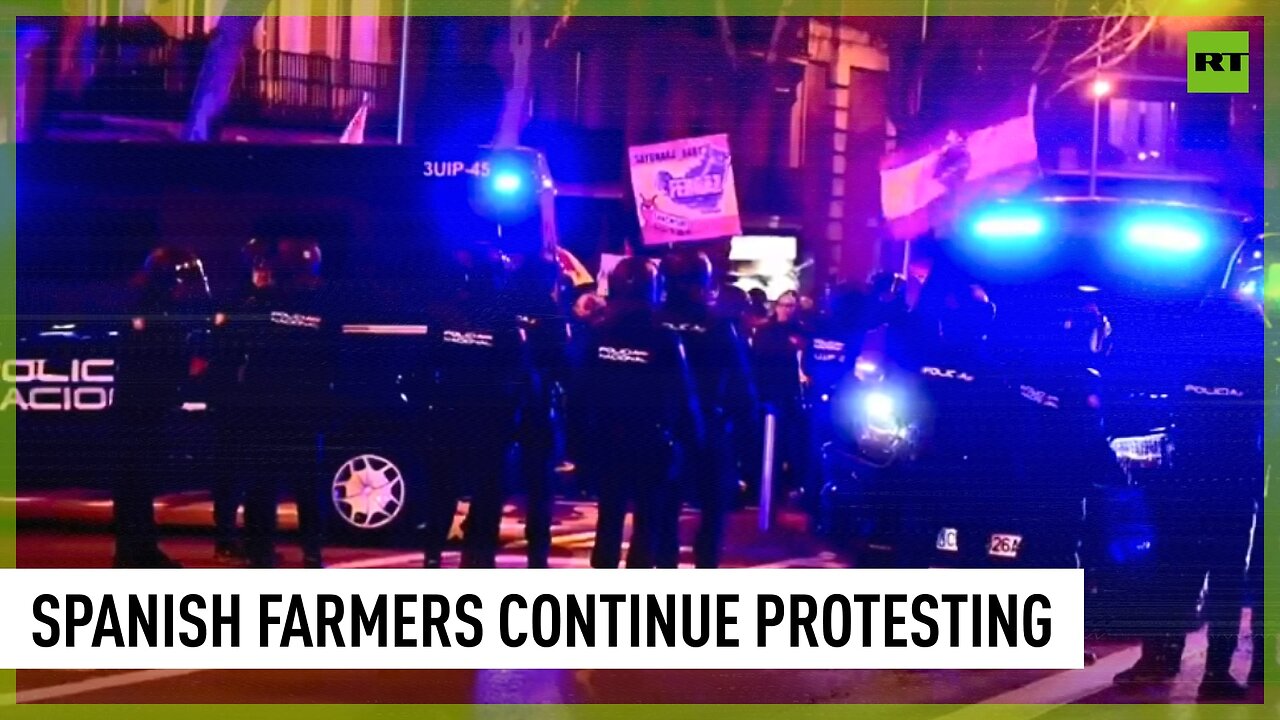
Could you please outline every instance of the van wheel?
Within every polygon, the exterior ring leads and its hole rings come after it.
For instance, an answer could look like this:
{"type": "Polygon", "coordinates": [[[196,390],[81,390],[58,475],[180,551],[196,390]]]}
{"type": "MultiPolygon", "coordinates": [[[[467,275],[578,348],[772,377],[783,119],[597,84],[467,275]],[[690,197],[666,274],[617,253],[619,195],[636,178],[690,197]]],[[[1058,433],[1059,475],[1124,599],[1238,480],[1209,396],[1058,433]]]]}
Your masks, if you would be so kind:
{"type": "Polygon", "coordinates": [[[350,453],[336,468],[331,478],[330,495],[334,518],[329,527],[337,535],[359,542],[386,542],[396,539],[407,540],[423,508],[418,508],[423,478],[415,477],[413,469],[393,454],[380,451],[350,453]]]}

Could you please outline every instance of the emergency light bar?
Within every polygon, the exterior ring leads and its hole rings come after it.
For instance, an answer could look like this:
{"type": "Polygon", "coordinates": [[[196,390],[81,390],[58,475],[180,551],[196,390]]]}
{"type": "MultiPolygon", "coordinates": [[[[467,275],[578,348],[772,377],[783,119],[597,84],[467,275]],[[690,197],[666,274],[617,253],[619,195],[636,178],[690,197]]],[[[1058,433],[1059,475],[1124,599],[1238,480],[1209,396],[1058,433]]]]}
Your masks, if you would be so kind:
{"type": "Polygon", "coordinates": [[[1153,250],[1170,253],[1185,254],[1198,252],[1204,247],[1205,239],[1199,232],[1172,222],[1162,221],[1160,222],[1136,222],[1128,226],[1125,232],[1125,239],[1131,247],[1143,250],[1153,250]]]}
{"type": "Polygon", "coordinates": [[[1037,237],[1043,234],[1045,227],[1043,219],[1039,216],[1028,214],[1011,214],[993,214],[982,217],[975,222],[973,228],[975,235],[987,239],[1013,239],[1037,237]]]}

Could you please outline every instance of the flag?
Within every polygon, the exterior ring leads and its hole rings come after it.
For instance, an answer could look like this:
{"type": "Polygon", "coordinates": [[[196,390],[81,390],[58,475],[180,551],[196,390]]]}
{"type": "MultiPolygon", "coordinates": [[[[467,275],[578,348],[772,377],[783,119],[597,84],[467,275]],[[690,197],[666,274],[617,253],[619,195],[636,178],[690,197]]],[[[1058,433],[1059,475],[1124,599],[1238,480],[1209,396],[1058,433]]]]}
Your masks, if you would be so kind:
{"type": "Polygon", "coordinates": [[[948,130],[945,139],[926,145],[921,149],[888,157],[882,165],[881,176],[882,211],[890,232],[896,238],[905,239],[918,236],[949,221],[951,208],[987,194],[1012,194],[1025,187],[1038,173],[1038,147],[1035,136],[1034,113],[1036,91],[1033,85],[1025,105],[1019,105],[1016,116],[966,133],[955,129],[948,130]]]}
{"type": "Polygon", "coordinates": [[[361,103],[355,114],[344,131],[339,141],[342,144],[363,144],[370,100],[369,96],[366,92],[361,103]]]}
{"type": "Polygon", "coordinates": [[[561,246],[557,251],[557,260],[562,272],[570,281],[574,287],[581,287],[593,284],[595,280],[587,269],[574,255],[561,246]]]}

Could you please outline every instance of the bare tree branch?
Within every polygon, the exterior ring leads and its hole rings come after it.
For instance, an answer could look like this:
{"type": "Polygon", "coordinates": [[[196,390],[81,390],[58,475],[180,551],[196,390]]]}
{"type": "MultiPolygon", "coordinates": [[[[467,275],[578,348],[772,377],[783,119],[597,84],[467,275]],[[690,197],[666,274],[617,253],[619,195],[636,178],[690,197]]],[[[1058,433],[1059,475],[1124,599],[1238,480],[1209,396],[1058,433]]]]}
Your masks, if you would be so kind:
{"type": "Polygon", "coordinates": [[[1128,25],[1129,15],[1101,17],[1101,25],[1097,40],[1074,57],[1067,61],[1066,65],[1070,66],[1082,62],[1096,60],[1097,56],[1104,55],[1113,39],[1128,25]]]}
{"type": "Polygon", "coordinates": [[[736,69],[737,65],[737,54],[730,23],[727,13],[727,8],[725,0],[715,0],[716,12],[723,46],[732,66],[736,69]]]}
{"type": "Polygon", "coordinates": [[[1040,54],[1032,68],[1034,74],[1038,75],[1042,73],[1048,64],[1053,52],[1057,38],[1058,33],[1061,26],[1057,21],[1053,21],[1045,30],[1047,34],[1040,54]]]}
{"type": "Polygon", "coordinates": [[[793,0],[782,0],[782,4],[780,8],[773,27],[766,57],[766,64],[772,64],[777,61],[778,47],[788,22],[787,12],[793,3],[793,0]]]}
{"type": "Polygon", "coordinates": [[[1125,43],[1108,59],[1103,59],[1101,64],[1067,78],[1054,93],[1055,96],[1091,80],[1098,71],[1107,70],[1118,66],[1131,56],[1158,25],[1160,16],[1150,15],[1140,28],[1131,34],[1125,43]]]}
{"type": "Polygon", "coordinates": [[[565,0],[560,16],[551,31],[548,37],[544,43],[544,48],[550,49],[567,29],[571,19],[576,10],[580,0],[565,0]]]}

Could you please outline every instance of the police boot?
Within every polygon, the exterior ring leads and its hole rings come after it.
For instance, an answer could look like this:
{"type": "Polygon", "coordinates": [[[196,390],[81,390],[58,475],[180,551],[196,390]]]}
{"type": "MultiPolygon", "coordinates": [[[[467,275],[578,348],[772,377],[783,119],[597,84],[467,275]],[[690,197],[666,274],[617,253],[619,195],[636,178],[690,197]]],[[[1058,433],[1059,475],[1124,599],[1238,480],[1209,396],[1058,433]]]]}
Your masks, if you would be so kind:
{"type": "Polygon", "coordinates": [[[143,553],[117,554],[112,566],[117,569],[178,569],[183,566],[158,549],[143,553]]]}
{"type": "Polygon", "coordinates": [[[442,554],[437,551],[427,551],[424,555],[423,567],[427,569],[438,569],[442,567],[442,554]]]}
{"type": "Polygon", "coordinates": [[[275,552],[273,548],[249,548],[247,552],[247,563],[250,568],[265,569],[271,569],[275,568],[280,564],[281,558],[279,554],[275,552]]]}
{"type": "Polygon", "coordinates": [[[1141,656],[1134,666],[1117,674],[1112,681],[1117,684],[1140,684],[1161,683],[1173,680],[1179,674],[1181,663],[1181,644],[1166,641],[1144,641],[1141,656]]]}
{"type": "Polygon", "coordinates": [[[228,564],[244,564],[248,559],[245,551],[242,545],[235,541],[218,541],[215,545],[214,555],[216,561],[228,564]]]}
{"type": "Polygon", "coordinates": [[[321,569],[325,567],[322,556],[319,552],[306,552],[303,557],[303,567],[307,569],[321,569]]]}

